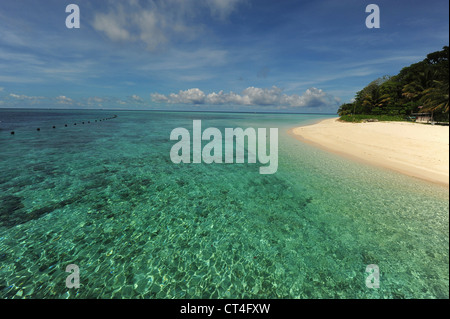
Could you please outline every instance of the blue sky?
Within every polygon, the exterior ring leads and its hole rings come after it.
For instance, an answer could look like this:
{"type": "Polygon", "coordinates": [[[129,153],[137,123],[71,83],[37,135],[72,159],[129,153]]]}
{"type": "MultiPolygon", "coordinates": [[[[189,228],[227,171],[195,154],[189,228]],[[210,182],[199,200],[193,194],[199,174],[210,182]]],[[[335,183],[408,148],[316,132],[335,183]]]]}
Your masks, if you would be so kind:
{"type": "Polygon", "coordinates": [[[356,92],[378,77],[397,74],[404,66],[423,60],[428,53],[440,50],[449,40],[449,4],[447,0],[421,1],[370,1],[350,0],[328,1],[206,0],[152,0],[148,1],[68,0],[18,0],[0,2],[0,107],[160,109],[181,110],[274,111],[287,112],[335,112],[340,104],[351,101],[356,92]],[[81,14],[81,29],[66,29],[66,6],[71,3],[78,4],[81,14]],[[365,24],[366,16],[365,7],[372,2],[379,6],[381,27],[377,29],[368,29],[365,24]]]}

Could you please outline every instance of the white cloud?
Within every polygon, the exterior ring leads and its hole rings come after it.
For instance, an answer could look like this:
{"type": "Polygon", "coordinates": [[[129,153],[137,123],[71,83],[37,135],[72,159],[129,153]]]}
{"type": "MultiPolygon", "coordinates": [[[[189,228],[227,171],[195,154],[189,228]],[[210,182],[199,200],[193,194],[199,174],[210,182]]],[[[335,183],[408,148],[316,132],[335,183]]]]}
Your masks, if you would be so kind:
{"type": "Polygon", "coordinates": [[[8,95],[10,96],[10,97],[21,100],[38,100],[45,99],[44,97],[36,96],[19,95],[17,94],[12,93],[8,95]]]}
{"type": "Polygon", "coordinates": [[[156,93],[152,93],[151,96],[153,101],[158,102],[167,102],[167,103],[169,102],[169,98],[162,94],[156,93]]]}
{"type": "Polygon", "coordinates": [[[65,96],[59,96],[55,99],[57,100],[57,104],[70,105],[72,105],[74,102],[74,100],[65,96]]]}
{"type": "Polygon", "coordinates": [[[101,108],[106,106],[111,107],[115,107],[134,106],[138,103],[145,107],[145,101],[140,96],[136,95],[129,96],[125,99],[121,99],[116,97],[100,97],[96,96],[76,99],[63,95],[55,97],[31,96],[11,93],[5,96],[1,104],[11,107],[19,106],[22,107],[31,107],[44,105],[46,107],[59,107],[63,106],[68,107],[95,108],[101,108]]]}
{"type": "Polygon", "coordinates": [[[133,0],[126,3],[115,1],[111,1],[112,5],[108,13],[97,13],[92,22],[92,26],[98,31],[105,34],[110,40],[115,41],[140,42],[146,45],[147,49],[153,51],[170,42],[173,38],[178,37],[184,39],[192,39],[197,37],[200,30],[205,27],[199,21],[198,16],[203,9],[209,9],[211,16],[221,19],[228,17],[242,0],[152,0],[144,4],[137,1],[133,0]]]}
{"type": "Polygon", "coordinates": [[[327,106],[335,106],[339,104],[340,100],[327,93],[320,89],[314,88],[307,89],[301,96],[296,94],[291,95],[283,94],[283,90],[275,86],[271,88],[262,88],[250,87],[244,90],[239,95],[233,92],[225,93],[222,91],[207,94],[198,88],[194,88],[167,95],[156,93],[151,94],[152,100],[156,102],[173,104],[216,105],[237,105],[260,106],[273,106],[281,108],[293,108],[310,107],[315,108],[327,106]]]}
{"type": "Polygon", "coordinates": [[[19,95],[11,93],[10,96],[17,99],[24,99],[28,98],[27,96],[23,95],[19,95]]]}
{"type": "Polygon", "coordinates": [[[97,103],[103,103],[104,101],[104,99],[99,97],[90,97],[87,99],[88,105],[91,105],[97,103]]]}
{"type": "Polygon", "coordinates": [[[93,24],[94,28],[99,31],[104,32],[108,38],[115,41],[119,41],[130,40],[131,36],[129,32],[125,29],[125,23],[124,16],[119,11],[118,13],[100,14],[96,15],[93,24]]]}
{"type": "MultiPolygon", "coordinates": [[[[9,97],[10,97],[21,102],[19,103],[22,105],[27,105],[25,104],[32,105],[38,105],[44,102],[46,98],[41,96],[32,96],[22,95],[11,93],[10,92],[9,97]]],[[[14,100],[11,104],[15,104],[14,100]]]]}
{"type": "Polygon", "coordinates": [[[207,0],[206,2],[210,9],[213,16],[216,16],[222,19],[226,18],[229,15],[233,12],[241,0],[207,0]]]}
{"type": "Polygon", "coordinates": [[[132,95],[130,98],[133,102],[142,103],[145,101],[139,96],[137,95],[132,95]]]}
{"type": "Polygon", "coordinates": [[[0,87],[0,92],[1,92],[5,89],[3,87],[0,87]]]}

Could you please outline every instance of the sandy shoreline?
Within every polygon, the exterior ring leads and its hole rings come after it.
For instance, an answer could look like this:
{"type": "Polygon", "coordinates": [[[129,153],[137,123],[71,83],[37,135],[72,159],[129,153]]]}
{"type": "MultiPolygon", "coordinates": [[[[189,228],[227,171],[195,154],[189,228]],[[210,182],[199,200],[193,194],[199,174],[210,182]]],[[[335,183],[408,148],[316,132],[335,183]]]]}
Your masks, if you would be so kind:
{"type": "Polygon", "coordinates": [[[340,122],[335,118],[325,120],[312,125],[294,128],[288,131],[291,135],[301,140],[337,154],[396,171],[404,174],[449,187],[449,126],[435,126],[404,122],[387,122],[353,123],[340,122]]]}

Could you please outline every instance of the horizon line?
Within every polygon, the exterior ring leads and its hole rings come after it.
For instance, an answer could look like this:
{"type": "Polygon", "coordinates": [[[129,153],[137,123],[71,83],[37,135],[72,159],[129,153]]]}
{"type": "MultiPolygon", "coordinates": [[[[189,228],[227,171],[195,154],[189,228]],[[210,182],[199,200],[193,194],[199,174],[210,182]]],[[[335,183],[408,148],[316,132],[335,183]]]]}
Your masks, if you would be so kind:
{"type": "Polygon", "coordinates": [[[16,108],[6,107],[0,107],[0,110],[45,110],[52,111],[50,110],[67,111],[112,111],[125,112],[129,111],[148,112],[176,112],[199,113],[234,113],[257,114],[285,114],[322,115],[338,115],[337,113],[333,113],[307,112],[287,112],[265,111],[231,111],[209,110],[175,110],[153,109],[119,109],[101,108],[97,109],[69,108],[24,108],[20,107],[16,108]]]}

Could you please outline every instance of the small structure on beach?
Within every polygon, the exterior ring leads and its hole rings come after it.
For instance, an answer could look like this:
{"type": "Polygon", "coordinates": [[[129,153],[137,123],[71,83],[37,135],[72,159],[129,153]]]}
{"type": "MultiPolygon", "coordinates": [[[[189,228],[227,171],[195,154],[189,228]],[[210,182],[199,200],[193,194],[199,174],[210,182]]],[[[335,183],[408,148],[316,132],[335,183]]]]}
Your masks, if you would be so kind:
{"type": "Polygon", "coordinates": [[[418,123],[429,123],[433,122],[433,114],[429,112],[420,112],[420,111],[423,107],[424,106],[419,106],[419,113],[413,113],[410,115],[415,116],[415,121],[418,123]]]}
{"type": "Polygon", "coordinates": [[[411,115],[414,115],[417,123],[431,123],[433,121],[432,114],[430,113],[414,113],[411,115]]]}

